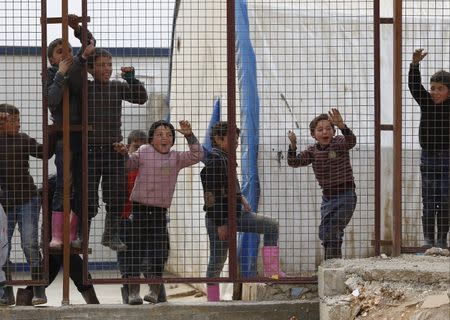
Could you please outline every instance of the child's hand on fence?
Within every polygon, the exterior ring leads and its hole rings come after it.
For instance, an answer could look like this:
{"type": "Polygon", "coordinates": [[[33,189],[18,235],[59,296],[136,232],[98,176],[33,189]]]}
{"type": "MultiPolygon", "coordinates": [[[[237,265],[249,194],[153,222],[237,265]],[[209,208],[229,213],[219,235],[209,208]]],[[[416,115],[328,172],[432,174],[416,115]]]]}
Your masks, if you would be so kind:
{"type": "Polygon", "coordinates": [[[128,154],[128,150],[125,144],[121,143],[113,143],[113,146],[114,150],[122,155],[126,155],[128,154]]]}
{"type": "Polygon", "coordinates": [[[70,55],[69,56],[62,60],[61,61],[58,66],[58,72],[62,74],[63,76],[66,75],[66,74],[70,68],[73,62],[73,57],[74,56],[70,55]]]}
{"type": "Polygon", "coordinates": [[[78,31],[80,26],[79,25],[78,20],[78,16],[75,14],[69,14],[68,17],[68,24],[73,30],[78,31]]]}
{"type": "Polygon", "coordinates": [[[87,60],[89,56],[91,56],[95,51],[95,41],[92,39],[91,39],[89,44],[84,50],[83,55],[82,53],[82,58],[85,60],[87,60]]]}
{"type": "Polygon", "coordinates": [[[343,119],[338,109],[337,108],[333,108],[328,112],[331,122],[335,125],[340,129],[343,129],[345,126],[343,119]]]}
{"type": "Polygon", "coordinates": [[[292,149],[296,149],[297,145],[297,139],[295,133],[292,131],[288,131],[288,137],[290,141],[290,148],[292,149]]]}
{"type": "Polygon", "coordinates": [[[218,227],[218,235],[219,239],[223,241],[227,240],[228,234],[228,227],[227,225],[223,225],[218,227]]]}
{"type": "Polygon", "coordinates": [[[126,67],[121,67],[121,77],[128,82],[134,79],[135,77],[135,71],[134,67],[130,66],[126,67]]]}
{"type": "Polygon", "coordinates": [[[181,120],[180,122],[179,120],[180,129],[177,129],[178,132],[182,134],[186,137],[191,135],[192,133],[192,128],[191,124],[187,121],[185,120],[181,120]]]}
{"type": "Polygon", "coordinates": [[[428,53],[422,48],[418,49],[416,49],[413,54],[412,61],[413,64],[418,64],[426,57],[428,53]]]}

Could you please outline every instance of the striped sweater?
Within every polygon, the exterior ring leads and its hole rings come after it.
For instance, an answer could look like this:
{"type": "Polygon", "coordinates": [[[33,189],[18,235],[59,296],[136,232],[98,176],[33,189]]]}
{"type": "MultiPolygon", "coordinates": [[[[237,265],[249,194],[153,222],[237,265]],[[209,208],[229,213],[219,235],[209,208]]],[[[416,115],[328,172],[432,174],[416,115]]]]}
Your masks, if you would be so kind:
{"type": "Polygon", "coordinates": [[[312,164],[315,176],[323,192],[323,196],[337,195],[351,189],[355,189],[354,179],[350,159],[349,150],[353,148],[356,144],[356,137],[348,127],[341,130],[343,135],[339,135],[334,137],[329,145],[323,146],[318,143],[311,145],[305,150],[301,152],[297,155],[296,149],[289,148],[288,153],[288,166],[295,167],[305,166],[312,164]]]}

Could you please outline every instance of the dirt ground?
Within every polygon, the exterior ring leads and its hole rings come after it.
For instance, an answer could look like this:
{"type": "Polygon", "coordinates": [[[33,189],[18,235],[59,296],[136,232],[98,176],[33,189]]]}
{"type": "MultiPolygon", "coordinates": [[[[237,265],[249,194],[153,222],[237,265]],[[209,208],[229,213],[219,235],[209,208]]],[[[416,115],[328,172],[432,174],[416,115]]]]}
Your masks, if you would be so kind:
{"type": "Polygon", "coordinates": [[[350,307],[351,319],[390,320],[404,319],[425,320],[429,319],[436,320],[450,320],[450,306],[449,302],[450,294],[450,259],[448,251],[439,251],[435,254],[427,255],[403,255],[397,258],[390,258],[385,256],[366,259],[344,260],[339,260],[330,263],[334,267],[344,267],[346,274],[346,285],[348,294],[332,297],[337,303],[341,302],[350,307]]]}

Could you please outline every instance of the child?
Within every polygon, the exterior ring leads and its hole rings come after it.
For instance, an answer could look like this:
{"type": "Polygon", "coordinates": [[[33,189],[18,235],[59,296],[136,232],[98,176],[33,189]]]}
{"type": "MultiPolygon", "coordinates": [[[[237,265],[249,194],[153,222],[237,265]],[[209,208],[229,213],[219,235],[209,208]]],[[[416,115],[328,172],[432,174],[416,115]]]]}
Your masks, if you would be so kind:
{"type": "Polygon", "coordinates": [[[408,84],[411,94],[420,107],[421,115],[419,130],[419,141],[422,149],[420,166],[422,182],[422,193],[423,209],[422,222],[425,248],[436,246],[443,248],[447,248],[447,237],[449,230],[449,183],[450,133],[450,101],[449,97],[450,81],[450,73],[442,70],[437,72],[431,76],[429,93],[422,84],[419,64],[427,54],[422,48],[414,51],[409,71],[408,84]],[[437,235],[435,243],[435,219],[437,219],[437,235]]]}
{"type": "MultiPolygon", "coordinates": [[[[201,173],[201,177],[204,193],[206,216],[205,220],[210,243],[210,255],[207,270],[207,278],[214,278],[219,277],[227,257],[228,247],[228,198],[227,194],[228,184],[228,153],[234,152],[238,145],[236,136],[236,144],[229,145],[227,134],[228,126],[227,122],[219,122],[214,125],[211,132],[212,150],[201,173]]],[[[241,193],[238,180],[236,181],[237,203],[236,211],[237,215],[237,231],[264,234],[263,261],[265,276],[275,278],[286,276],[280,269],[279,265],[278,230],[278,222],[273,219],[252,214],[250,206],[241,193]]],[[[219,284],[207,284],[207,301],[220,301],[219,284]]],[[[239,128],[236,133],[239,135],[239,128]]]]}
{"type": "MultiPolygon", "coordinates": [[[[0,185],[2,192],[0,201],[8,217],[8,258],[11,250],[11,240],[17,223],[21,237],[21,246],[31,270],[31,276],[33,280],[42,280],[41,267],[41,260],[38,237],[38,225],[41,202],[38,191],[30,172],[29,157],[43,158],[44,146],[24,133],[20,133],[20,112],[15,106],[8,104],[0,104],[0,185]]],[[[32,300],[33,305],[43,304],[47,302],[44,285],[33,286],[34,296],[32,300]]],[[[6,287],[4,295],[10,304],[14,304],[14,298],[12,287],[6,287]]],[[[49,158],[54,153],[54,136],[49,134],[49,158]]]]}
{"type": "Polygon", "coordinates": [[[115,80],[110,80],[112,72],[112,56],[106,49],[96,48],[93,54],[89,56],[87,64],[89,73],[93,76],[94,80],[88,80],[88,121],[93,128],[88,137],[88,183],[89,221],[96,215],[99,202],[98,188],[101,179],[103,200],[106,206],[105,229],[102,238],[102,244],[116,251],[126,250],[126,246],[120,239],[118,233],[120,219],[126,200],[126,183],[125,158],[113,150],[113,144],[123,140],[121,129],[122,101],[126,101],[138,104],[144,104],[148,99],[146,90],[143,84],[134,77],[134,67],[122,67],[122,77],[126,82],[115,80]]]}
{"type": "Polygon", "coordinates": [[[351,165],[349,152],[356,144],[356,138],[352,131],[346,126],[338,109],[332,108],[328,115],[322,114],[313,119],[310,124],[310,134],[318,142],[296,155],[297,145],[295,132],[289,131],[288,135],[290,142],[288,154],[288,165],[292,167],[306,166],[312,164],[315,176],[322,190],[321,221],[319,228],[319,237],[325,250],[324,259],[342,258],[342,245],[344,230],[351,219],[357,203],[356,188],[351,165]],[[341,130],[343,136],[335,136],[335,125],[341,130]]]}
{"type": "MultiPolygon", "coordinates": [[[[76,57],[72,57],[72,49],[69,44],[69,53],[64,60],[63,44],[63,40],[60,38],[54,40],[49,44],[47,53],[49,61],[51,65],[47,70],[48,78],[47,86],[48,106],[54,124],[58,126],[58,138],[56,143],[55,160],[57,175],[56,181],[57,185],[52,205],[53,209],[52,216],[52,240],[50,243],[50,248],[61,248],[62,244],[63,226],[63,143],[62,130],[63,108],[63,97],[64,89],[67,85],[69,89],[69,117],[70,125],[77,125],[81,127],[82,113],[82,98],[81,94],[82,80],[82,70],[89,55],[93,53],[95,40],[90,32],[88,32],[88,44],[82,55],[80,51],[76,57]]],[[[71,238],[75,247],[81,247],[81,243],[76,234],[77,228],[77,221],[81,221],[82,214],[82,164],[81,141],[81,129],[70,132],[71,174],[72,193],[71,206],[72,211],[70,220],[71,226],[71,238]]],[[[75,36],[81,41],[81,27],[77,22],[78,17],[75,15],[69,15],[69,26],[73,28],[75,36]]]]}
{"type": "Polygon", "coordinates": [[[6,279],[5,273],[3,269],[6,263],[8,254],[8,247],[7,224],[7,218],[3,208],[0,203],[0,306],[4,305],[8,305],[8,300],[3,298],[6,279]]]}
{"type": "MultiPolygon", "coordinates": [[[[81,294],[87,304],[99,304],[99,302],[94,288],[92,284],[84,284],[82,271],[83,269],[83,259],[81,255],[73,253],[74,254],[70,254],[70,273],[69,275],[77,289],[81,294]]],[[[63,264],[63,257],[62,252],[50,252],[49,257],[49,265],[48,284],[46,287],[50,286],[56,278],[63,264]]],[[[20,305],[25,306],[32,304],[32,287],[28,285],[25,289],[19,288],[17,291],[16,306],[20,305]]],[[[53,174],[48,177],[48,209],[51,213],[54,194],[56,190],[56,184],[57,176],[53,174]]],[[[43,193],[43,189],[39,189],[39,193],[43,193]]],[[[42,241],[44,237],[42,232],[41,233],[42,241]]],[[[88,278],[91,279],[91,276],[88,272],[88,278]]],[[[51,235],[52,230],[48,230],[51,235]]],[[[52,217],[50,214],[50,220],[52,217]]]]}
{"type": "MultiPolygon", "coordinates": [[[[131,154],[138,150],[140,146],[148,143],[148,137],[146,133],[140,130],[132,130],[128,136],[127,141],[127,145],[128,153],[131,154]]],[[[149,293],[144,296],[144,300],[152,303],[165,302],[166,300],[165,289],[164,284],[151,284],[149,287],[149,293]]],[[[132,205],[130,201],[128,200],[125,205],[124,211],[122,216],[124,219],[124,229],[126,235],[126,230],[130,229],[132,218],[131,213],[132,205]]],[[[130,277],[126,271],[126,256],[124,252],[117,252],[119,268],[121,271],[123,279],[130,277]]],[[[139,172],[137,168],[129,171],[127,175],[128,179],[128,197],[130,196],[137,176],[139,172]]],[[[122,288],[122,295],[124,303],[128,304],[128,285],[124,285],[122,288]]],[[[121,240],[125,243],[130,242],[123,238],[121,240]]],[[[147,276],[146,272],[143,276],[147,276]]]]}
{"type": "MultiPolygon", "coordinates": [[[[152,124],[149,130],[149,144],[143,145],[135,152],[128,156],[126,147],[121,144],[116,144],[116,150],[128,157],[127,166],[131,169],[139,168],[139,172],[130,197],[132,203],[132,241],[126,244],[131,248],[127,252],[131,277],[139,277],[141,271],[149,278],[161,278],[169,252],[169,242],[167,226],[167,210],[171,204],[179,171],[184,168],[198,163],[203,158],[203,150],[192,130],[190,123],[184,120],[179,122],[180,127],[177,131],[184,135],[188,143],[190,151],[184,152],[170,150],[175,143],[175,129],[170,123],[161,120],[152,124]]],[[[140,284],[129,284],[129,305],[142,304],[142,300],[139,294],[140,284]]],[[[157,286],[154,291],[160,291],[157,286]]]]}

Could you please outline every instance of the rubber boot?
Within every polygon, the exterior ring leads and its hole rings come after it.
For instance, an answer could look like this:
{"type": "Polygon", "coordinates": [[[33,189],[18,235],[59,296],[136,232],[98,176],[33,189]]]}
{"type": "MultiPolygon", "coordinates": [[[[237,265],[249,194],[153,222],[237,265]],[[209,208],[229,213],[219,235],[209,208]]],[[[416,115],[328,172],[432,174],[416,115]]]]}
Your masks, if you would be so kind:
{"type": "Polygon", "coordinates": [[[262,248],[262,253],[264,272],[265,277],[275,278],[276,279],[280,277],[286,277],[285,273],[281,271],[279,264],[279,247],[277,246],[266,246],[262,248]]]}
{"type": "Polygon", "coordinates": [[[160,302],[159,299],[160,292],[161,286],[160,284],[149,284],[149,292],[144,296],[144,300],[150,303],[156,304],[156,303],[160,302]]]}
{"type": "Polygon", "coordinates": [[[128,304],[131,305],[138,305],[143,304],[143,301],[139,294],[140,294],[140,284],[129,284],[128,287],[129,291],[128,300],[128,304]]]}
{"type": "Polygon", "coordinates": [[[96,295],[96,293],[93,287],[92,287],[88,289],[82,292],[81,291],[82,296],[86,303],[87,304],[100,304],[100,303],[96,295]]]}
{"type": "Polygon", "coordinates": [[[128,304],[129,302],[129,296],[128,285],[126,284],[124,284],[121,288],[122,303],[124,304],[128,304]]]}
{"type": "Polygon", "coordinates": [[[219,302],[220,300],[220,288],[219,284],[207,284],[207,301],[210,302],[219,302]]]}
{"type": "Polygon", "coordinates": [[[1,298],[0,296],[0,305],[3,306],[10,306],[15,304],[15,300],[13,287],[11,286],[4,286],[3,289],[3,294],[1,298]]]}
{"type": "MultiPolygon", "coordinates": [[[[33,286],[33,292],[32,305],[34,306],[43,304],[47,303],[47,297],[45,293],[45,285],[36,285],[38,286],[33,286]]],[[[42,280],[42,277],[41,272],[42,268],[38,267],[32,267],[31,270],[32,274],[31,275],[33,280],[42,280]]]]}
{"type": "Polygon", "coordinates": [[[434,247],[435,245],[434,237],[435,233],[435,223],[434,216],[431,218],[422,216],[422,223],[424,239],[424,245],[421,247],[427,249],[434,247]]]}
{"type": "Polygon", "coordinates": [[[333,259],[340,259],[342,258],[342,254],[341,247],[337,246],[332,246],[328,245],[324,247],[324,260],[333,259]]]}
{"type": "Polygon", "coordinates": [[[63,221],[64,217],[63,212],[56,211],[52,211],[52,239],[49,245],[50,248],[55,249],[61,249],[63,244],[63,221]]]}
{"type": "Polygon", "coordinates": [[[75,248],[81,248],[81,241],[82,240],[78,239],[78,216],[72,211],[71,210],[70,217],[70,238],[71,246],[75,248]]]}
{"type": "Polygon", "coordinates": [[[16,300],[16,306],[32,306],[33,291],[28,289],[19,288],[17,289],[16,300]]]}
{"type": "Polygon", "coordinates": [[[160,284],[160,287],[158,299],[158,303],[160,303],[167,302],[167,298],[165,286],[164,284],[160,284]]]}
{"type": "MultiPolygon", "coordinates": [[[[82,223],[78,216],[77,216],[74,214],[77,219],[76,233],[75,238],[72,242],[71,240],[71,246],[76,249],[82,249],[83,239],[82,227],[83,229],[82,223]]],[[[91,218],[88,218],[88,231],[87,229],[88,236],[88,240],[89,238],[90,230],[91,226],[91,222],[92,222],[91,218]]],[[[71,221],[71,228],[72,226],[72,219],[71,221]]]]}
{"type": "Polygon", "coordinates": [[[101,241],[101,244],[108,247],[113,250],[119,252],[126,251],[127,247],[121,240],[119,236],[119,218],[114,216],[108,212],[105,217],[105,223],[104,230],[101,241]]]}
{"type": "MultiPolygon", "coordinates": [[[[14,291],[12,286],[7,285],[3,287],[3,294],[0,298],[0,305],[8,306],[13,305],[15,304],[15,300],[14,291]]],[[[10,265],[11,261],[7,262],[3,268],[5,275],[7,281],[12,281],[11,269],[10,265]]]]}
{"type": "Polygon", "coordinates": [[[437,239],[436,246],[440,248],[444,249],[448,248],[447,241],[447,233],[438,232],[437,235],[437,239]]]}

